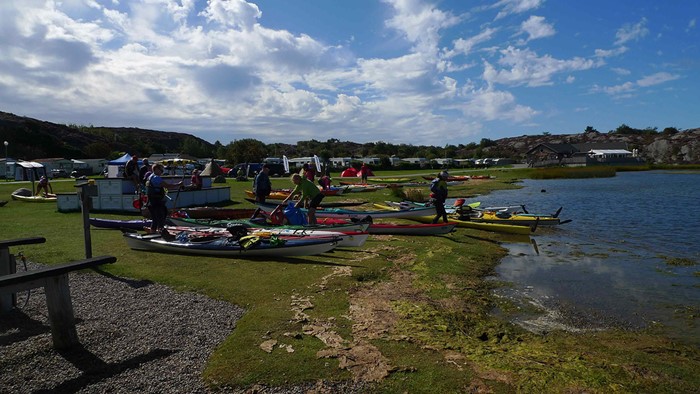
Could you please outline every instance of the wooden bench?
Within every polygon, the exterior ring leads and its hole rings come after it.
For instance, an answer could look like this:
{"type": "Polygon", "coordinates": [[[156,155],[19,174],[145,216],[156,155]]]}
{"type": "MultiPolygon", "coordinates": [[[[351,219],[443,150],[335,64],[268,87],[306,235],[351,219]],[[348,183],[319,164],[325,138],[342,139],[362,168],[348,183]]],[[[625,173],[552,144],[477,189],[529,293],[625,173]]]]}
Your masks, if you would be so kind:
{"type": "MultiPolygon", "coordinates": [[[[116,257],[110,256],[100,256],[74,262],[41,268],[36,270],[7,274],[0,277],[0,297],[11,297],[17,292],[43,287],[45,291],[49,318],[54,348],[63,349],[79,344],[75,323],[68,278],[70,272],[116,262],[116,257]]],[[[24,239],[0,241],[0,266],[7,262],[10,267],[9,261],[4,261],[11,258],[8,247],[13,246],[46,242],[44,238],[29,238],[24,239]]]]}

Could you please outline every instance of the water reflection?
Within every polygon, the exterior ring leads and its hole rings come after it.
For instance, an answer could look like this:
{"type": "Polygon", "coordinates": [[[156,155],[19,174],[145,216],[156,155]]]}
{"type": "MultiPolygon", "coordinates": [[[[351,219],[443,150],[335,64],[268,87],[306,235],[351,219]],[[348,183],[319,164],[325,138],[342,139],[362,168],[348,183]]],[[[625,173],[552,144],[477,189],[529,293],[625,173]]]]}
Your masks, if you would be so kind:
{"type": "Polygon", "coordinates": [[[485,205],[511,205],[526,203],[530,211],[542,211],[546,208],[564,206],[561,217],[572,222],[554,229],[538,229],[532,239],[534,243],[516,242],[505,243],[509,253],[497,268],[498,279],[514,283],[513,288],[499,289],[498,294],[529,307],[535,306],[544,313],[516,316],[515,320],[524,326],[541,331],[565,327],[569,329],[594,329],[616,326],[636,328],[662,324],[670,330],[672,336],[699,341],[700,331],[696,324],[700,313],[700,266],[680,267],[667,265],[668,258],[681,258],[700,263],[700,247],[699,214],[690,210],[681,217],[671,215],[663,206],[689,207],[698,201],[698,175],[690,176],[649,173],[622,173],[615,178],[583,180],[526,181],[523,190],[497,192],[480,200],[485,205]]]}

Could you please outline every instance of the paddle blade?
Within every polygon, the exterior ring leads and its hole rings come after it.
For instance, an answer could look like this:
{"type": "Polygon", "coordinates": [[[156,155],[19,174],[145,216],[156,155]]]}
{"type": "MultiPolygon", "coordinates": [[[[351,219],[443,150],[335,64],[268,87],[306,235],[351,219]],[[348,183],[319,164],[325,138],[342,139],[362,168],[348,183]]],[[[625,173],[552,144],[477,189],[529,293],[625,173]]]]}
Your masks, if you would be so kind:
{"type": "Polygon", "coordinates": [[[559,215],[563,208],[564,207],[560,207],[555,213],[556,214],[551,215],[555,218],[557,218],[559,215]]]}

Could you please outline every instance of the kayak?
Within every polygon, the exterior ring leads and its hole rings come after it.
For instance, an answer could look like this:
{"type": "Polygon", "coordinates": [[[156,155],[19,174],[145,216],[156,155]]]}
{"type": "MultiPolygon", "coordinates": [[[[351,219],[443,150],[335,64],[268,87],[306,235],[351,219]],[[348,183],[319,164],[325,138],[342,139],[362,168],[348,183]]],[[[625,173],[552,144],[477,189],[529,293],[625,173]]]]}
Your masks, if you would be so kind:
{"type": "Polygon", "coordinates": [[[112,229],[123,229],[142,230],[147,227],[151,227],[152,221],[149,219],[123,220],[112,219],[94,218],[90,217],[89,219],[90,225],[97,228],[112,229]]]}
{"type": "Polygon", "coordinates": [[[150,234],[144,235],[132,233],[124,233],[127,244],[131,249],[145,251],[208,256],[237,258],[260,257],[279,257],[316,255],[330,251],[336,247],[338,242],[337,238],[326,238],[286,240],[281,243],[275,243],[258,237],[259,242],[247,248],[244,243],[231,237],[216,237],[212,239],[206,238],[200,241],[187,239],[175,240],[166,240],[159,234],[150,234]]]}
{"type": "MultiPolygon", "coordinates": [[[[316,217],[321,218],[339,218],[343,219],[362,218],[369,216],[374,219],[383,218],[405,218],[415,216],[433,215],[436,213],[434,205],[430,207],[411,207],[407,209],[395,210],[389,210],[379,209],[381,210],[361,211],[349,210],[338,208],[325,208],[316,210],[316,217]]],[[[278,207],[277,205],[264,203],[256,203],[260,208],[266,210],[271,211],[278,207]]],[[[299,208],[306,215],[309,210],[299,208]]]]}
{"type": "MultiPolygon", "coordinates": [[[[488,231],[499,232],[514,234],[528,234],[532,231],[531,227],[492,223],[483,223],[460,220],[448,215],[448,218],[452,223],[456,223],[457,227],[471,228],[488,231]]],[[[433,216],[427,216],[409,217],[409,219],[425,223],[431,223],[434,218],[434,214],[433,216]]],[[[397,209],[386,205],[378,204],[373,204],[377,207],[389,210],[395,210],[397,209]]]]}
{"type": "Polygon", "coordinates": [[[473,211],[469,213],[469,221],[484,223],[494,223],[523,226],[547,226],[558,225],[562,223],[559,218],[549,215],[544,215],[540,216],[531,214],[520,214],[508,212],[480,211],[473,211]]]}
{"type": "Polygon", "coordinates": [[[244,219],[252,217],[255,213],[256,209],[252,208],[234,208],[212,207],[203,207],[180,208],[171,215],[175,216],[182,216],[190,218],[229,219],[244,219]]]}
{"type": "Polygon", "coordinates": [[[57,198],[55,194],[49,194],[46,196],[25,196],[13,194],[11,196],[13,200],[28,202],[41,203],[57,202],[57,198]]]}
{"type": "MultiPolygon", "coordinates": [[[[346,207],[357,206],[362,205],[368,203],[368,201],[339,201],[335,202],[322,202],[319,207],[326,208],[333,208],[346,207]]],[[[279,206],[284,200],[282,199],[278,200],[272,199],[266,199],[266,203],[274,204],[279,206]]],[[[250,198],[245,198],[245,200],[251,203],[255,204],[258,202],[254,199],[250,198]]]]}
{"type": "Polygon", "coordinates": [[[276,225],[260,221],[247,219],[227,220],[205,219],[171,218],[168,219],[170,224],[177,226],[204,227],[217,227],[224,228],[237,225],[243,225],[250,228],[257,228],[266,229],[279,228],[297,230],[321,230],[341,232],[366,232],[371,223],[355,223],[333,224],[320,224],[315,226],[311,225],[276,225]]]}
{"type": "MultiPolygon", "coordinates": [[[[534,230],[531,227],[505,224],[491,223],[476,222],[459,220],[451,217],[448,214],[449,223],[455,223],[457,227],[468,228],[494,232],[513,234],[528,235],[534,230]]],[[[422,217],[412,217],[409,219],[425,223],[431,223],[435,216],[424,216],[422,217]]]]}
{"type": "Polygon", "coordinates": [[[434,224],[430,223],[420,224],[405,224],[383,223],[372,223],[368,230],[369,234],[378,235],[402,235],[423,236],[447,234],[454,230],[457,225],[456,223],[438,223],[434,224]]]}
{"type": "MultiPolygon", "coordinates": [[[[258,236],[264,238],[269,238],[273,235],[286,240],[291,239],[308,239],[319,238],[338,237],[338,247],[358,247],[364,245],[369,236],[369,232],[355,231],[340,232],[324,230],[298,229],[272,228],[265,229],[259,228],[246,228],[246,234],[258,236]]],[[[190,237],[230,236],[229,228],[215,227],[166,226],[166,230],[171,234],[177,237],[180,234],[185,234],[190,237]]]]}
{"type": "MultiPolygon", "coordinates": [[[[446,234],[454,230],[456,226],[456,223],[438,223],[434,224],[430,223],[412,224],[382,223],[371,223],[368,229],[368,233],[374,235],[403,235],[422,236],[446,234]]],[[[323,218],[319,223],[332,223],[334,224],[349,223],[344,219],[323,218]]]]}

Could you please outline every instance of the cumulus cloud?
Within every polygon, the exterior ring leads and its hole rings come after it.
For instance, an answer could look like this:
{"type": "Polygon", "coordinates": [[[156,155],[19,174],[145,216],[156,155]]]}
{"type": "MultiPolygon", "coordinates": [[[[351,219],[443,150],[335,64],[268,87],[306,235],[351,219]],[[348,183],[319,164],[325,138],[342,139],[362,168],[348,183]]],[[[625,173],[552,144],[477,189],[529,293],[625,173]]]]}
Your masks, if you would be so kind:
{"type": "Polygon", "coordinates": [[[505,68],[499,70],[488,62],[484,62],[483,79],[491,85],[498,84],[517,86],[522,85],[533,87],[552,84],[551,77],[558,73],[585,70],[600,66],[602,64],[591,60],[578,57],[567,60],[556,59],[549,55],[539,56],[533,50],[515,48],[511,46],[500,51],[501,56],[497,63],[505,68]]]}
{"type": "Polygon", "coordinates": [[[546,23],[544,17],[538,16],[533,16],[532,16],[521,24],[521,31],[528,35],[527,41],[531,41],[531,40],[553,36],[556,32],[553,25],[546,23]]]}

